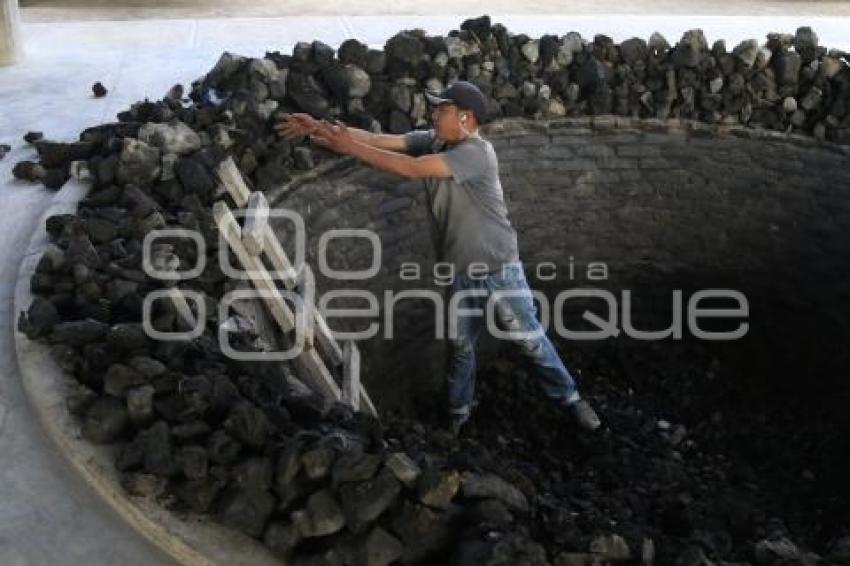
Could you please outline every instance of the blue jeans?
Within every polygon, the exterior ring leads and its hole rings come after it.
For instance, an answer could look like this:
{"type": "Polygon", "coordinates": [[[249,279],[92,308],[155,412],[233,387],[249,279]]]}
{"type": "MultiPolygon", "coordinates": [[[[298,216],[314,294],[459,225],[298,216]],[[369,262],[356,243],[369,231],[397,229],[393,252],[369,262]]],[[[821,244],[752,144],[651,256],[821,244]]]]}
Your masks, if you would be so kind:
{"type": "Polygon", "coordinates": [[[545,395],[558,405],[568,405],[580,400],[576,384],[536,317],[537,310],[524,273],[522,261],[504,264],[502,269],[474,279],[465,272],[455,275],[450,296],[462,291],[469,293],[458,298],[456,315],[452,317],[452,309],[448,308],[449,338],[449,357],[447,380],[449,411],[456,419],[465,420],[469,417],[473,404],[477,366],[476,362],[475,347],[486,318],[488,301],[492,301],[492,320],[500,331],[512,334],[508,338],[531,365],[542,386],[545,395]],[[463,309],[482,309],[479,315],[464,313],[463,309]],[[452,323],[456,324],[456,333],[452,332],[452,323]]]}

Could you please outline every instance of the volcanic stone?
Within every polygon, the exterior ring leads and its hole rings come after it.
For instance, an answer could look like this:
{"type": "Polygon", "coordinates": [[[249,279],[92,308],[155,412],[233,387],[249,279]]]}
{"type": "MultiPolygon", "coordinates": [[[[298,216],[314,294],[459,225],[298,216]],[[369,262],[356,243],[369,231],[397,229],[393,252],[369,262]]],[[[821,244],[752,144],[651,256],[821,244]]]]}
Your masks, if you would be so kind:
{"type": "Polygon", "coordinates": [[[622,42],[620,45],[620,54],[624,62],[629,65],[632,65],[638,61],[644,60],[648,57],[649,49],[646,42],[640,38],[632,38],[622,42]]]}
{"type": "Polygon", "coordinates": [[[320,446],[305,453],[302,457],[302,465],[308,478],[312,480],[319,480],[324,478],[329,474],[334,458],[334,454],[333,450],[325,446],[320,446]]]}
{"type": "Polygon", "coordinates": [[[131,184],[139,186],[145,186],[150,184],[159,177],[161,169],[161,159],[160,150],[136,139],[130,138],[123,138],[122,145],[116,176],[117,181],[123,185],[131,184]]]}
{"type": "Polygon", "coordinates": [[[208,511],[217,496],[225,484],[221,479],[209,476],[196,480],[189,480],[178,485],[175,492],[180,501],[196,513],[203,513],[208,511]]]}
{"type": "Polygon", "coordinates": [[[141,425],[148,424],[153,419],[154,413],[153,399],[155,391],[154,387],[150,385],[143,385],[143,386],[131,389],[127,391],[126,399],[128,414],[132,422],[137,425],[141,425]]]}
{"type": "Polygon", "coordinates": [[[234,484],[243,489],[260,490],[268,490],[272,487],[273,473],[273,465],[269,458],[258,457],[256,458],[250,458],[238,464],[232,471],[232,477],[234,484]]]}
{"type": "Polygon", "coordinates": [[[616,562],[629,561],[631,554],[628,544],[622,536],[614,534],[598,537],[591,541],[589,549],[592,553],[599,555],[611,562],[616,562]]]}
{"type": "Polygon", "coordinates": [[[533,541],[523,534],[518,532],[511,532],[500,538],[493,546],[490,556],[481,562],[482,566],[499,566],[511,564],[522,564],[526,566],[549,566],[545,549],[539,544],[533,541]]]}
{"type": "Polygon", "coordinates": [[[498,527],[503,527],[514,522],[514,517],[501,501],[494,499],[482,499],[467,507],[466,512],[470,522],[498,527]]]}
{"type": "Polygon", "coordinates": [[[332,479],[333,485],[337,486],[346,482],[355,482],[364,481],[372,478],[377,471],[381,463],[381,458],[375,454],[365,453],[353,453],[349,452],[338,457],[332,468],[332,479]]]}
{"type": "Polygon", "coordinates": [[[188,442],[195,441],[210,434],[211,430],[210,426],[205,422],[201,420],[196,420],[185,423],[177,424],[172,427],[172,436],[179,442],[188,442]]]}
{"type": "Polygon", "coordinates": [[[299,529],[290,523],[286,523],[281,521],[272,521],[268,526],[263,537],[263,543],[276,555],[288,563],[292,549],[302,540],[299,529]]]}
{"type": "Polygon", "coordinates": [[[224,423],[224,427],[227,432],[240,442],[247,445],[258,449],[263,447],[271,430],[270,424],[265,414],[250,402],[242,402],[234,407],[224,423]]]}
{"type": "Polygon", "coordinates": [[[373,480],[361,482],[352,482],[344,484],[339,490],[343,508],[348,526],[355,533],[362,532],[367,525],[376,519],[394,503],[401,490],[401,485],[388,469],[384,469],[373,480]]]}
{"type": "Polygon", "coordinates": [[[383,50],[375,49],[369,49],[367,53],[367,59],[365,69],[370,75],[376,75],[384,72],[386,65],[386,54],[383,50]]]}
{"type": "Polygon", "coordinates": [[[451,501],[458,491],[460,484],[460,474],[456,471],[446,472],[442,472],[432,469],[427,469],[419,478],[417,482],[417,489],[419,498],[421,502],[429,506],[444,509],[448,508],[451,501]]]}
{"type": "Polygon", "coordinates": [[[326,66],[332,62],[335,54],[335,49],[328,45],[318,40],[314,40],[311,44],[311,49],[313,60],[321,66],[326,66]]]}
{"type": "Polygon", "coordinates": [[[311,149],[303,146],[300,146],[293,149],[293,157],[296,168],[300,170],[309,170],[314,168],[315,166],[311,149]]]}
{"type": "Polygon", "coordinates": [[[91,389],[80,385],[78,390],[66,397],[65,404],[70,414],[80,417],[84,417],[94,402],[98,397],[97,393],[91,389]]]}
{"type": "Polygon", "coordinates": [[[323,88],[315,79],[313,76],[295,72],[290,72],[287,79],[286,88],[288,95],[298,106],[302,111],[308,113],[317,118],[322,118],[326,117],[330,106],[323,88]]]}
{"type": "Polygon", "coordinates": [[[102,340],[106,334],[108,326],[102,322],[90,319],[85,320],[61,322],[55,325],[49,339],[51,343],[55,343],[66,344],[70,346],[78,348],[90,343],[102,340]]]}
{"type": "Polygon", "coordinates": [[[755,544],[754,552],[756,563],[762,565],[782,563],[787,563],[795,560],[799,557],[800,551],[792,541],[785,537],[780,537],[772,539],[764,539],[755,544]]]}
{"type": "Polygon", "coordinates": [[[233,439],[224,430],[215,430],[210,436],[206,446],[210,460],[215,463],[225,465],[233,463],[239,455],[241,448],[241,444],[233,439]]]}
{"type": "Polygon", "coordinates": [[[28,161],[21,161],[14,166],[12,172],[14,177],[20,180],[25,180],[31,182],[35,182],[43,179],[47,172],[45,168],[36,162],[28,161]]]}
{"type": "Polygon", "coordinates": [[[351,64],[365,69],[367,63],[367,58],[368,46],[353,38],[345,41],[340,45],[337,54],[339,61],[344,64],[351,64]]]}
{"type": "Polygon", "coordinates": [[[441,512],[422,505],[405,502],[400,513],[396,514],[392,521],[392,527],[394,532],[401,537],[405,550],[403,562],[408,563],[416,563],[445,549],[451,544],[455,534],[452,521],[445,512],[441,512]]]}
{"type": "Polygon", "coordinates": [[[267,522],[275,507],[275,497],[267,491],[245,490],[230,486],[222,495],[218,507],[217,518],[224,524],[241,531],[253,537],[262,537],[267,522]]]}
{"type": "Polygon", "coordinates": [[[365,564],[368,566],[388,566],[402,557],[404,550],[402,543],[395,537],[379,526],[375,526],[366,538],[364,551],[365,555],[365,564]]]}
{"type": "Polygon", "coordinates": [[[462,496],[469,499],[484,498],[492,498],[501,501],[514,510],[525,512],[529,511],[529,505],[525,495],[512,485],[494,474],[486,474],[482,475],[471,472],[463,472],[462,477],[462,496]]]}
{"type": "Polygon", "coordinates": [[[797,29],[794,38],[794,50],[801,55],[804,63],[808,63],[816,58],[819,39],[816,33],[808,26],[804,26],[797,29]]]}
{"type": "Polygon", "coordinates": [[[119,323],[109,328],[106,337],[107,342],[110,346],[122,351],[136,351],[146,348],[148,344],[148,338],[142,324],[140,323],[119,323]]]}
{"type": "Polygon", "coordinates": [[[18,329],[26,334],[28,338],[33,339],[48,335],[59,321],[59,315],[57,310],[52,302],[40,296],[35,296],[28,310],[21,312],[18,322],[18,329]]]}
{"type": "Polygon", "coordinates": [[[346,522],[345,516],[330,491],[326,490],[321,490],[314,493],[308,498],[305,508],[292,513],[292,522],[299,531],[302,537],[307,538],[325,536],[338,532],[345,526],[346,522]]]}
{"type": "Polygon", "coordinates": [[[174,120],[166,124],[147,123],[142,126],[138,133],[138,139],[150,145],[159,148],[163,154],[174,154],[181,155],[191,153],[201,148],[201,139],[195,131],[184,123],[178,120],[174,120]]]}
{"type": "Polygon", "coordinates": [[[799,102],[799,106],[805,110],[810,111],[817,107],[821,102],[823,91],[816,86],[812,86],[806,93],[799,102]]]}
{"type": "Polygon", "coordinates": [[[129,473],[121,475],[121,486],[131,496],[155,499],[164,493],[166,488],[167,482],[165,478],[159,477],[153,474],[139,473],[129,473]]]}
{"type": "Polygon", "coordinates": [[[127,429],[129,422],[127,411],[123,403],[116,399],[109,397],[103,397],[96,400],[88,411],[81,432],[83,437],[96,444],[108,444],[119,440],[127,429]]]}
{"type": "Polygon", "coordinates": [[[38,152],[41,164],[46,168],[65,167],[72,161],[81,160],[86,160],[93,156],[96,148],[91,142],[75,142],[69,143],[55,142],[44,140],[39,140],[34,144],[38,152]]]}
{"type": "Polygon", "coordinates": [[[206,450],[203,447],[195,445],[189,445],[180,448],[175,457],[175,462],[177,466],[188,479],[201,479],[207,476],[209,462],[206,450]]]}
{"type": "Polygon", "coordinates": [[[135,356],[130,360],[129,364],[134,370],[142,375],[147,380],[152,380],[166,372],[167,368],[163,363],[156,359],[145,356],[135,356]]]}
{"type": "Polygon", "coordinates": [[[385,464],[393,473],[398,480],[402,482],[405,486],[410,487],[414,486],[417,479],[421,473],[420,467],[406,454],[402,452],[398,452],[390,455],[386,460],[385,464]]]}
{"type": "Polygon", "coordinates": [[[386,62],[387,72],[393,77],[410,76],[410,70],[417,67],[424,54],[424,48],[418,37],[408,32],[404,31],[391,37],[386,43],[384,47],[384,52],[386,55],[386,62]]]}
{"type": "Polygon", "coordinates": [[[100,218],[89,218],[84,221],[85,229],[93,243],[98,244],[108,243],[118,237],[118,226],[107,220],[100,218]]]}
{"type": "Polygon", "coordinates": [[[697,67],[708,48],[707,42],[702,30],[698,29],[693,29],[685,32],[676,47],[673,55],[673,59],[676,65],[682,67],[697,67]]]}
{"type": "Polygon", "coordinates": [[[193,193],[198,195],[202,200],[206,200],[210,199],[215,189],[215,181],[204,166],[198,160],[190,158],[185,158],[179,160],[174,166],[174,172],[187,193],[193,193]]]}
{"type": "Polygon", "coordinates": [[[539,58],[540,54],[539,47],[539,41],[535,40],[529,40],[523,44],[521,48],[521,52],[526,59],[533,64],[537,62],[539,58]]]}
{"type": "Polygon", "coordinates": [[[759,53],[759,45],[757,40],[753,39],[744,40],[733,49],[733,55],[736,57],[748,68],[753,66],[759,53]]]}
{"type": "Polygon", "coordinates": [[[31,131],[23,136],[24,141],[28,143],[33,144],[37,141],[41,140],[44,136],[42,132],[35,131],[31,131]]]}
{"type": "Polygon", "coordinates": [[[147,472],[168,477],[177,470],[171,439],[170,427],[165,421],[159,420],[147,429],[139,433],[140,440],[144,447],[144,467],[147,472]]]}

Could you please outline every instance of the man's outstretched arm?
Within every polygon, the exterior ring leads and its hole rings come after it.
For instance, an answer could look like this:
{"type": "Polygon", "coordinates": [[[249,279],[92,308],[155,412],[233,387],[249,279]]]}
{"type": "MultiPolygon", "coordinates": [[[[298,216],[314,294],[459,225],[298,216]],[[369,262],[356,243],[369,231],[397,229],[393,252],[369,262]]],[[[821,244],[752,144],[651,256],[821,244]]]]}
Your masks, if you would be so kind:
{"type": "Polygon", "coordinates": [[[354,141],[346,153],[364,161],[377,168],[409,178],[442,177],[452,177],[453,173],[449,168],[443,155],[437,154],[432,154],[415,157],[385,150],[354,141]]]}
{"type": "Polygon", "coordinates": [[[359,142],[375,148],[396,152],[406,153],[407,149],[403,134],[388,134],[371,132],[357,128],[348,127],[349,131],[351,132],[354,139],[359,142]]]}
{"type": "Polygon", "coordinates": [[[430,154],[416,157],[377,147],[358,141],[355,136],[351,134],[351,129],[340,123],[333,125],[326,123],[321,123],[317,129],[310,135],[311,139],[326,149],[353,156],[379,169],[410,178],[441,177],[452,177],[453,173],[442,154],[430,154]]]}
{"type": "MultiPolygon", "coordinates": [[[[284,113],[280,115],[280,120],[274,125],[274,129],[286,139],[292,139],[312,134],[319,128],[321,121],[317,120],[308,114],[304,113],[284,113]]],[[[400,134],[392,134],[376,133],[353,127],[347,127],[352,138],[361,143],[381,149],[398,152],[407,152],[404,136],[400,134]]]]}

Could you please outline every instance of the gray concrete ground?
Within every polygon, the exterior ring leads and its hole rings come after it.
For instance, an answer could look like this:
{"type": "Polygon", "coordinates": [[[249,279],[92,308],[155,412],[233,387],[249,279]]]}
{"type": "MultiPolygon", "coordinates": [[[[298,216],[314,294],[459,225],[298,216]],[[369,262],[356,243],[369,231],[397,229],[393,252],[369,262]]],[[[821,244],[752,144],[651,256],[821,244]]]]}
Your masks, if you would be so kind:
{"type": "Polygon", "coordinates": [[[19,151],[0,162],[0,177],[3,181],[0,221],[0,267],[4,276],[0,289],[0,463],[0,565],[12,566],[60,564],[68,565],[121,564],[125,566],[168,564],[172,562],[129,527],[107,504],[100,500],[71,468],[46,436],[22,388],[14,349],[12,304],[15,278],[22,257],[38,219],[53,194],[43,189],[7,182],[15,157],[22,158],[19,151]]]}
{"type": "Polygon", "coordinates": [[[236,2],[224,0],[21,0],[25,21],[66,21],[70,19],[103,20],[160,18],[268,17],[317,15],[334,16],[344,13],[350,15],[431,15],[503,13],[522,14],[603,14],[724,15],[771,16],[804,14],[810,16],[850,16],[850,2],[837,0],[554,0],[543,2],[529,2],[517,0],[432,0],[428,2],[417,0],[396,0],[390,3],[367,0],[347,0],[343,2],[315,2],[311,0],[252,0],[236,2]]]}

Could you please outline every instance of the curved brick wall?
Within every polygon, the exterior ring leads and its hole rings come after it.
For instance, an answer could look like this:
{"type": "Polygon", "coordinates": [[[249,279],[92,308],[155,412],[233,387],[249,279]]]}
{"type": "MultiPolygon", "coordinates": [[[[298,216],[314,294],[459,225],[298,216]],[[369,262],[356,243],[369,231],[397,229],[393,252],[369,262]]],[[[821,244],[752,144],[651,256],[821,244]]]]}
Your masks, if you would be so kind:
{"type": "MultiPolygon", "coordinates": [[[[738,127],[726,128],[698,123],[596,117],[550,121],[502,120],[481,129],[497,150],[503,187],[532,285],[551,296],[569,286],[588,286],[632,290],[634,323],[637,328],[658,329],[669,324],[672,289],[682,289],[686,300],[697,289],[729,287],[742,291],[750,301],[750,330],[745,338],[720,352],[737,353],[767,378],[773,366],[822,373],[844,360],[850,297],[844,282],[850,251],[850,150],[810,138],[738,127]],[[610,270],[606,281],[589,281],[584,272],[589,261],[604,262],[610,270]],[[542,262],[554,262],[558,277],[552,282],[535,278],[534,266],[542,262]]],[[[331,228],[368,228],[378,233],[382,242],[382,269],[379,276],[363,282],[344,283],[317,278],[319,293],[346,286],[398,292],[412,286],[440,291],[431,274],[433,260],[421,183],[386,174],[344,158],[308,177],[298,179],[270,198],[304,215],[308,231],[307,260],[315,266],[318,235],[331,228]],[[405,284],[397,271],[406,260],[423,263],[423,281],[405,284]]],[[[428,302],[401,301],[395,309],[395,341],[371,340],[365,349],[366,374],[387,404],[416,400],[410,389],[433,387],[440,378],[444,356],[442,344],[434,340],[433,311],[428,302]]],[[[367,268],[371,251],[364,241],[347,240],[330,246],[329,261],[333,268],[367,268]]],[[[580,329],[576,316],[585,306],[573,301],[570,327],[580,329]]],[[[335,320],[334,328],[363,328],[366,323],[335,320]]],[[[595,348],[599,342],[580,342],[566,347],[595,348]]],[[[332,306],[362,306],[366,303],[339,301],[332,306]]],[[[379,301],[381,318],[387,302],[379,301]]],[[[493,347],[487,338],[481,347],[493,347]]]]}

